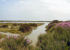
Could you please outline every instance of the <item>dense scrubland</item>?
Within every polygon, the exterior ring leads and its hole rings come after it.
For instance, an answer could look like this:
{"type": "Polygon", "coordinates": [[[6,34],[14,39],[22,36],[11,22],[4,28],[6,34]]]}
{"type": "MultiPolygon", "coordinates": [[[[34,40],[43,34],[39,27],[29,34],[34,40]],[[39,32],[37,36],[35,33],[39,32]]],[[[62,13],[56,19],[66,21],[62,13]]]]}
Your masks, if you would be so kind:
{"type": "MultiPolygon", "coordinates": [[[[59,21],[55,20],[53,21],[46,26],[46,31],[45,29],[46,33],[39,36],[38,41],[36,45],[36,47],[35,47],[31,45],[32,41],[27,38],[22,36],[18,38],[16,36],[12,37],[8,37],[4,39],[0,42],[0,47],[4,50],[70,50],[70,22],[68,21],[59,21]]],[[[29,24],[27,25],[23,25],[22,24],[18,30],[22,32],[25,32],[29,31],[27,27],[28,25],[29,27],[30,28],[29,24]],[[24,31],[23,30],[26,28],[26,30],[24,31]],[[25,26],[24,28],[22,27],[25,26]]],[[[34,24],[31,25],[34,26],[34,24]]],[[[37,27],[36,24],[35,27],[37,27]]]]}
{"type": "Polygon", "coordinates": [[[19,34],[21,36],[16,37],[18,36],[7,36],[3,34],[0,34],[0,49],[3,50],[1,49],[6,50],[28,50],[28,48],[31,50],[30,48],[31,48],[29,45],[31,42],[32,41],[27,38],[24,37],[28,35],[33,31],[31,30],[34,30],[35,29],[39,26],[43,24],[44,23],[0,23],[0,33],[3,32],[4,33],[8,33],[9,31],[9,34],[17,34],[15,35],[19,34]]]}
{"type": "Polygon", "coordinates": [[[47,25],[49,26],[45,27],[48,29],[46,29],[47,33],[43,35],[40,35],[39,38],[37,45],[40,49],[41,50],[70,50],[70,22],[60,22],[56,20],[54,21],[47,25]]]}

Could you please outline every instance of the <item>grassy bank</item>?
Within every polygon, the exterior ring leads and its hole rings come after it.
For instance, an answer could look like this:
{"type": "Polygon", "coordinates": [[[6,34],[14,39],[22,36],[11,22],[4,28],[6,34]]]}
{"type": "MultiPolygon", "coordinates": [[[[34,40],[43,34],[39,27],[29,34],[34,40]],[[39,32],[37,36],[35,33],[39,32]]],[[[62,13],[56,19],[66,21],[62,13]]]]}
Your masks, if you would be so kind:
{"type": "Polygon", "coordinates": [[[51,23],[45,28],[49,28],[45,30],[47,31],[47,33],[43,35],[40,35],[39,38],[37,45],[40,49],[41,50],[70,50],[70,22],[53,22],[51,25],[51,23]]]}
{"type": "Polygon", "coordinates": [[[40,48],[36,48],[30,45],[31,44],[30,40],[25,38],[26,37],[22,37],[28,35],[32,30],[43,24],[44,23],[26,23],[28,24],[20,23],[0,23],[0,32],[6,32],[4,33],[9,32],[15,34],[20,34],[21,36],[17,38],[15,37],[17,36],[13,36],[13,39],[12,37],[8,37],[4,35],[0,34],[0,39],[1,39],[3,40],[0,40],[0,49],[3,50],[38,50],[40,48]],[[1,38],[5,38],[3,39],[1,38]]]}
{"type": "MultiPolygon", "coordinates": [[[[54,20],[56,21],[52,21],[52,22],[47,25],[49,26],[46,26],[46,30],[44,30],[48,33],[40,35],[38,39],[37,46],[35,47],[29,44],[33,43],[32,42],[32,41],[29,40],[29,39],[22,36],[18,38],[14,37],[11,38],[11,37],[6,38],[4,41],[0,42],[0,47],[4,50],[70,50],[70,22],[66,22],[58,21],[54,20]],[[12,44],[12,42],[13,42],[13,43],[12,44]]],[[[37,25],[33,24],[21,24],[21,26],[19,25],[20,26],[18,30],[20,30],[20,32],[21,32],[25,33],[23,32],[32,31],[29,29],[34,29],[38,26],[42,24],[37,24],[39,25],[35,24],[37,25]],[[28,27],[27,28],[27,26],[28,26],[28,27]]],[[[9,25],[10,25],[10,24],[9,23],[9,25]]]]}
{"type": "Polygon", "coordinates": [[[28,24],[22,23],[0,23],[0,32],[9,32],[15,34],[21,34],[25,35],[29,33],[38,26],[42,25],[42,23],[37,24],[39,23],[26,23],[28,24]]]}

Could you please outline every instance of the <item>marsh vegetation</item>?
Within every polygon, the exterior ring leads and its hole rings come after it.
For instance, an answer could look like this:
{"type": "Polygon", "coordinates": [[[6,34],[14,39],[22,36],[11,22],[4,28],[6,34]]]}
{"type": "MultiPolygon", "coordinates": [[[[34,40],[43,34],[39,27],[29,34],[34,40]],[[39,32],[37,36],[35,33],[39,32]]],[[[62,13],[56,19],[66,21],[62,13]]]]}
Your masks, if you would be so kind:
{"type": "Polygon", "coordinates": [[[17,25],[9,24],[7,22],[6,26],[4,25],[6,24],[1,24],[1,27],[3,25],[3,27],[0,28],[1,33],[2,32],[7,32],[5,31],[10,32],[14,34],[16,33],[17,34],[21,33],[19,34],[22,36],[15,37],[17,36],[9,37],[4,36],[6,35],[2,35],[1,34],[0,39],[5,37],[5,39],[2,39],[1,43],[0,41],[0,45],[1,49],[6,50],[70,50],[70,22],[68,21],[59,21],[55,20],[53,21],[47,25],[48,24],[42,24],[44,25],[40,24],[32,24],[34,23],[30,24],[32,23],[24,24],[15,24],[17,25]],[[28,35],[33,37],[33,40],[35,41],[30,41],[32,40],[26,37],[27,35],[28,37],[28,35]],[[37,46],[32,45],[30,45],[34,42],[36,41],[35,45],[37,46]],[[11,32],[12,28],[14,30],[18,30],[15,32],[16,31],[12,32],[11,32]],[[14,26],[10,28],[7,26],[7,25],[13,26],[12,25],[14,26]],[[33,33],[32,31],[33,29],[37,29],[36,28],[38,29],[33,31],[33,33]],[[38,38],[38,41],[34,40],[38,38]],[[7,29],[7,30],[1,30],[3,29],[7,29]],[[28,32],[32,32],[32,33],[26,33],[28,32]],[[41,32],[44,31],[46,32],[41,32]],[[26,35],[24,36],[21,35],[26,35]],[[9,31],[8,29],[9,28],[9,31]],[[38,35],[35,35],[36,34],[38,35]]]}
{"type": "Polygon", "coordinates": [[[53,22],[47,25],[49,26],[45,27],[48,29],[46,29],[47,33],[43,35],[40,35],[39,38],[37,45],[40,49],[41,50],[70,50],[70,22],[58,22],[60,21],[56,22],[55,21],[53,22]]]}
{"type": "Polygon", "coordinates": [[[41,23],[38,24],[34,23],[0,23],[0,32],[7,32],[15,34],[24,34],[24,35],[29,33],[38,26],[43,24],[41,23]]]}

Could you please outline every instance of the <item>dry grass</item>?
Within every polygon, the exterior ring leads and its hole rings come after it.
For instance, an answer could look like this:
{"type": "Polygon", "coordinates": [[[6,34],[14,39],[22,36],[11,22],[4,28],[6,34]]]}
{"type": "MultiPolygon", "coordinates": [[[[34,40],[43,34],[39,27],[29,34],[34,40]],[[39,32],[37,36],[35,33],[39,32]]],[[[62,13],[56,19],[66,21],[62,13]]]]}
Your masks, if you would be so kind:
{"type": "Polygon", "coordinates": [[[0,50],[3,50],[1,47],[0,50]]]}

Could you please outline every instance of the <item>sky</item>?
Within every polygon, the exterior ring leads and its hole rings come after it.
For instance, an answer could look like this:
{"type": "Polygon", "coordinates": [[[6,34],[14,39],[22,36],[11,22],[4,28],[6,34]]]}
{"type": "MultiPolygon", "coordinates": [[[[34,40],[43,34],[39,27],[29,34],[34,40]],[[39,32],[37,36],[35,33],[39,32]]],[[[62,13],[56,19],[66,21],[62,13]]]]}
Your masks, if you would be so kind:
{"type": "Polygon", "coordinates": [[[21,20],[25,21],[23,20],[28,21],[47,21],[50,20],[48,21],[53,20],[70,20],[70,0],[0,0],[0,20],[21,20]]]}

